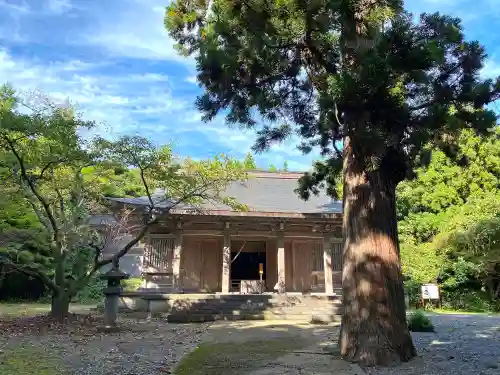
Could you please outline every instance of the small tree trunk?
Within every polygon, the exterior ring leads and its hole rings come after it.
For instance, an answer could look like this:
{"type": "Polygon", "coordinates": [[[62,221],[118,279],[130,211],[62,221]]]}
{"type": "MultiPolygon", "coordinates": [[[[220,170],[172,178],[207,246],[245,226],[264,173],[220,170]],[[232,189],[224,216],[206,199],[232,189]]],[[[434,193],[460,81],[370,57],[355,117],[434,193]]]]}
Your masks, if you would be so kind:
{"type": "Polygon", "coordinates": [[[408,361],[417,354],[407,327],[403,283],[400,262],[395,203],[395,184],[391,178],[392,173],[381,170],[367,171],[362,158],[354,154],[347,139],[344,146],[344,220],[343,225],[345,240],[343,260],[343,294],[344,314],[342,320],[340,339],[341,354],[345,359],[367,365],[385,365],[395,361],[408,361]]]}
{"type": "Polygon", "coordinates": [[[62,323],[69,313],[70,297],[65,293],[61,293],[59,294],[54,294],[52,297],[50,316],[58,321],[62,323]]]}

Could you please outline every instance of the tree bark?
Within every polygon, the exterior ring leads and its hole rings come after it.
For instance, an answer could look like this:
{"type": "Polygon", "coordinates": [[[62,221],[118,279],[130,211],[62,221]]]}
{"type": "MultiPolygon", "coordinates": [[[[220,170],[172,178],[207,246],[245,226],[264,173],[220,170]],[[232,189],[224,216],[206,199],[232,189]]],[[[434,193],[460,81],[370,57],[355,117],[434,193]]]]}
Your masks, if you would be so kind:
{"type": "Polygon", "coordinates": [[[340,337],[340,346],[341,354],[345,359],[367,365],[387,365],[394,362],[407,361],[415,357],[416,351],[407,327],[402,274],[401,270],[396,216],[395,193],[396,184],[393,178],[393,173],[383,165],[378,170],[368,171],[362,157],[354,152],[347,137],[344,144],[344,218],[343,225],[345,240],[343,259],[343,301],[344,309],[340,337]]]}
{"type": "Polygon", "coordinates": [[[65,293],[61,293],[59,294],[54,294],[52,297],[50,316],[56,320],[62,323],[69,314],[70,296],[65,293]]]}

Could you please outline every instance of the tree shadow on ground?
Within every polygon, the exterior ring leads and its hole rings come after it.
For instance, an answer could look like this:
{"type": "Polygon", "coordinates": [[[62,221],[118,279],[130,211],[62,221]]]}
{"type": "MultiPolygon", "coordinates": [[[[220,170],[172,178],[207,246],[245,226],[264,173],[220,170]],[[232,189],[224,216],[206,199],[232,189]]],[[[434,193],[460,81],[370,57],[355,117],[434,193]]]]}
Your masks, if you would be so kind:
{"type": "MultiPolygon", "coordinates": [[[[440,314],[428,313],[435,327],[436,333],[425,333],[413,332],[412,336],[416,345],[419,357],[407,363],[403,364],[397,368],[398,374],[406,375],[424,372],[429,375],[466,375],[479,373],[485,375],[498,374],[500,366],[500,317],[483,315],[470,315],[440,314]]],[[[393,374],[390,369],[377,370],[378,375],[393,374]]]]}

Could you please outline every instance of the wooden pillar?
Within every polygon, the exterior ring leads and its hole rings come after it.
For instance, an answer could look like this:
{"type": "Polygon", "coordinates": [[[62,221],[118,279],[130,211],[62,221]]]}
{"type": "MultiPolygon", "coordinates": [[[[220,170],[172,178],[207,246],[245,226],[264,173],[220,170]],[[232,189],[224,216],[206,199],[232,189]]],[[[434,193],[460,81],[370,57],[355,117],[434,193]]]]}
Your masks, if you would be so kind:
{"type": "Polygon", "coordinates": [[[230,293],[231,278],[230,280],[231,258],[231,243],[230,234],[226,231],[224,234],[222,261],[222,293],[230,293]]]}
{"type": "Polygon", "coordinates": [[[328,233],[324,233],[323,251],[324,269],[324,273],[325,293],[329,295],[333,295],[333,270],[332,247],[332,236],[328,233]]]}
{"type": "Polygon", "coordinates": [[[286,293],[285,266],[285,255],[284,236],[284,232],[278,232],[277,239],[277,272],[278,270],[277,287],[278,293],[286,293]]]}
{"type": "Polygon", "coordinates": [[[172,270],[174,281],[174,285],[176,289],[182,289],[181,271],[181,267],[182,245],[182,230],[178,229],[175,233],[172,262],[172,270]]]}

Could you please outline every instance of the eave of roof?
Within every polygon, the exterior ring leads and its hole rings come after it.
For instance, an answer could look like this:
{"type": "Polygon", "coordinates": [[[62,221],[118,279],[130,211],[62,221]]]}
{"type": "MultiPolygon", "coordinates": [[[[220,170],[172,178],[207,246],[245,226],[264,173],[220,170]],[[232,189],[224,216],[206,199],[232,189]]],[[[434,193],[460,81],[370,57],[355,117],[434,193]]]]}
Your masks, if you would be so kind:
{"type": "MultiPolygon", "coordinates": [[[[236,211],[226,205],[218,203],[212,204],[202,204],[199,208],[188,204],[180,204],[170,211],[172,214],[186,215],[195,213],[208,215],[227,216],[238,216],[298,218],[309,218],[313,217],[326,218],[342,216],[342,203],[338,201],[332,201],[323,191],[317,196],[313,196],[307,201],[302,201],[294,191],[298,179],[304,174],[296,172],[277,172],[251,171],[249,180],[234,182],[227,189],[225,195],[232,197],[238,202],[247,206],[249,211],[236,211]]],[[[139,197],[137,198],[106,198],[112,201],[128,205],[146,207],[150,205],[148,197],[139,197]]],[[[158,191],[152,198],[156,208],[160,210],[170,208],[175,202],[171,199],[165,198],[164,192],[158,191]]]]}

